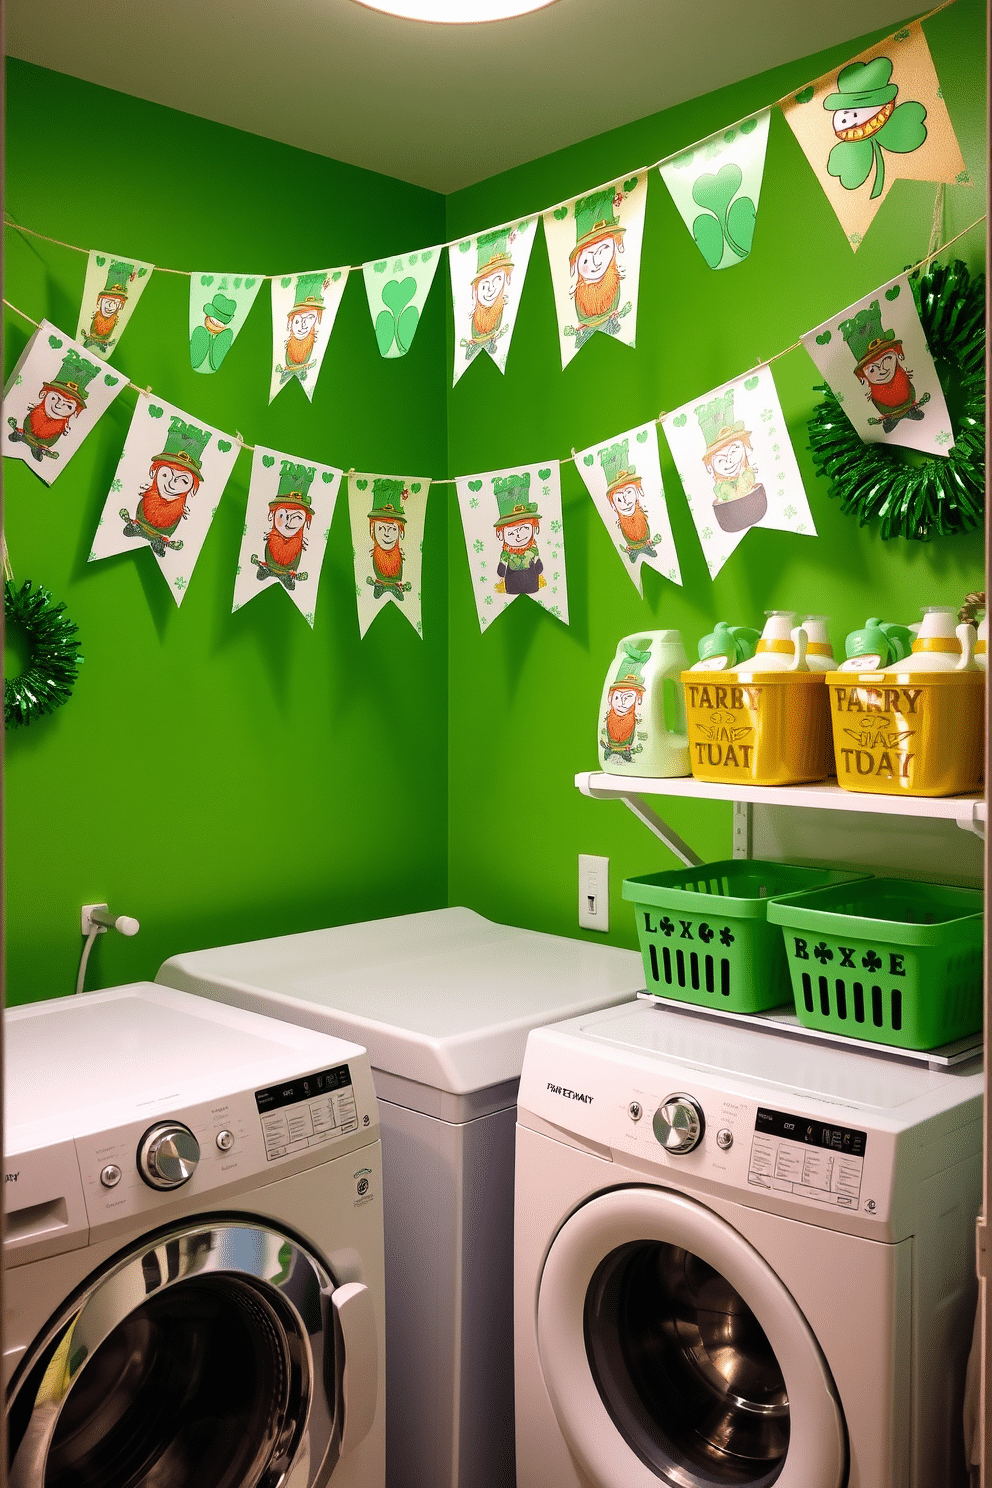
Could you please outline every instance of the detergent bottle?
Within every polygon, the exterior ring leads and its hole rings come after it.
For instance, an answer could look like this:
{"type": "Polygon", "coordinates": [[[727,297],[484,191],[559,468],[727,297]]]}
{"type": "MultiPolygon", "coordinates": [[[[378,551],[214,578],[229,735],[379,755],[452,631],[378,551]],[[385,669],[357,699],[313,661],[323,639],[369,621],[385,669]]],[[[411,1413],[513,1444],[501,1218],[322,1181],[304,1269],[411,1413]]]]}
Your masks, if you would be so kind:
{"type": "Polygon", "coordinates": [[[605,681],[598,720],[598,750],[601,769],[612,774],[636,777],[673,777],[690,775],[684,699],[678,680],[689,664],[680,633],[676,629],[641,633],[621,640],[605,681]]]}
{"type": "Polygon", "coordinates": [[[699,661],[691,667],[691,671],[717,671],[731,669],[753,656],[760,637],[758,631],[745,627],[731,627],[725,622],[719,621],[711,633],[701,638],[698,644],[699,661]]]}
{"type": "Polygon", "coordinates": [[[808,637],[805,658],[809,670],[824,672],[835,670],[836,664],[832,645],[827,628],[830,616],[821,615],[807,615],[801,623],[808,637]]]}

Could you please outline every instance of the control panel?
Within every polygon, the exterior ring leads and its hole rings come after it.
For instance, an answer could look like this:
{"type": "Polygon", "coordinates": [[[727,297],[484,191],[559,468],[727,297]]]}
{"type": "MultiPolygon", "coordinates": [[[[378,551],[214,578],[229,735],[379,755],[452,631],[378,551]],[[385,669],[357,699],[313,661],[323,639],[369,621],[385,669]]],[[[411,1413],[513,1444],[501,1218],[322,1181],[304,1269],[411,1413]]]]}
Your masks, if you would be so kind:
{"type": "Polygon", "coordinates": [[[269,1161],[322,1144],[358,1130],[358,1114],[349,1066],[343,1065],[257,1092],[254,1099],[261,1119],[266,1157],[269,1161]]]}
{"type": "Polygon", "coordinates": [[[868,1136],[864,1131],[823,1123],[759,1106],[756,1114],[749,1161],[748,1182],[752,1186],[796,1195],[853,1209],[859,1206],[868,1136]]]}

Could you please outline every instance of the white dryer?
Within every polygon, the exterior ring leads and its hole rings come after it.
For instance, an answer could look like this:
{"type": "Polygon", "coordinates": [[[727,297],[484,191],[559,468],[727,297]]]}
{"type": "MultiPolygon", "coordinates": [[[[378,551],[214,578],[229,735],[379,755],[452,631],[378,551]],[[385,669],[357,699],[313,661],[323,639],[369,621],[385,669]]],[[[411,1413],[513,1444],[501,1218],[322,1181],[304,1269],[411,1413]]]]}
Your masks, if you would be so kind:
{"type": "Polygon", "coordinates": [[[544,1023],[632,999],[645,982],[637,952],[496,924],[461,906],[174,956],[159,969],[158,981],[358,1041],[369,1049],[383,1133],[387,1326],[387,1480],[390,1488],[511,1488],[513,1476],[513,1170],[516,1093],[528,1032],[544,1023]]]}
{"type": "Polygon", "coordinates": [[[5,1127],[4,1358],[9,1488],[381,1488],[384,1483],[383,1336],[384,1294],[379,1126],[367,1054],[353,1044],[146,983],[18,1007],[5,1013],[5,1127]]]}
{"type": "Polygon", "coordinates": [[[934,1072],[880,1057],[723,1025],[641,1002],[531,1034],[518,1096],[515,1305],[517,1475],[519,1488],[924,1488],[955,1488],[966,1481],[962,1445],[963,1379],[975,1305],[974,1224],[980,1201],[983,1079],[979,1068],[934,1072]]]}

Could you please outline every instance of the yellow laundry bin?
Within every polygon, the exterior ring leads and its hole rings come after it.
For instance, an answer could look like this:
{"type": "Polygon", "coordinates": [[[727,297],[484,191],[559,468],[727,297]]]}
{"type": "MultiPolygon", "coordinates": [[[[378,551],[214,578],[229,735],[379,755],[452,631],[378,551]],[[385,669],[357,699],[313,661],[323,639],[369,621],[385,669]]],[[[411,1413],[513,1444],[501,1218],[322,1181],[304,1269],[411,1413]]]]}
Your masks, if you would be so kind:
{"type": "Polygon", "coordinates": [[[851,791],[909,796],[945,796],[976,791],[981,787],[983,770],[985,674],[978,670],[912,672],[890,671],[860,674],[836,671],[826,674],[838,785],[851,791]]]}
{"type": "Polygon", "coordinates": [[[692,776],[706,782],[777,786],[826,780],[831,762],[829,707],[825,679],[830,673],[779,671],[755,672],[738,679],[735,672],[716,673],[683,672],[692,776]]]}

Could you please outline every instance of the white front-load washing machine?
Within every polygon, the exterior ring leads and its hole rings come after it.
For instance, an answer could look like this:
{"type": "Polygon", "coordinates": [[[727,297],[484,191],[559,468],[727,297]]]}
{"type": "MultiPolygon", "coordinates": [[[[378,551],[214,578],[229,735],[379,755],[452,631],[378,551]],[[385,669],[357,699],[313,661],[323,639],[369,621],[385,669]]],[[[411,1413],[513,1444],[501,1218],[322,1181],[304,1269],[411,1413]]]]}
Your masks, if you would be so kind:
{"type": "Polygon", "coordinates": [[[387,1477],[389,1488],[512,1488],[514,1467],[512,1270],[513,1266],[513,1173],[516,1091],[528,1032],[539,1025],[631,999],[645,983],[637,952],[496,924],[462,906],[172,956],[160,969],[158,981],[358,1041],[369,1049],[382,1126],[384,1172],[387,1324],[387,1477]]]}
{"type": "Polygon", "coordinates": [[[18,1007],[5,1014],[4,1359],[9,1488],[384,1488],[382,1195],[378,1117],[367,1054],[351,1043],[147,983],[18,1007]]]}
{"type": "Polygon", "coordinates": [[[931,1488],[955,1488],[966,1481],[962,1445],[963,1378],[975,1307],[974,1228],[981,1193],[982,1074],[975,1064],[947,1072],[721,1023],[642,1002],[533,1032],[529,1040],[518,1098],[515,1295],[517,1470],[519,1488],[931,1488]]]}

